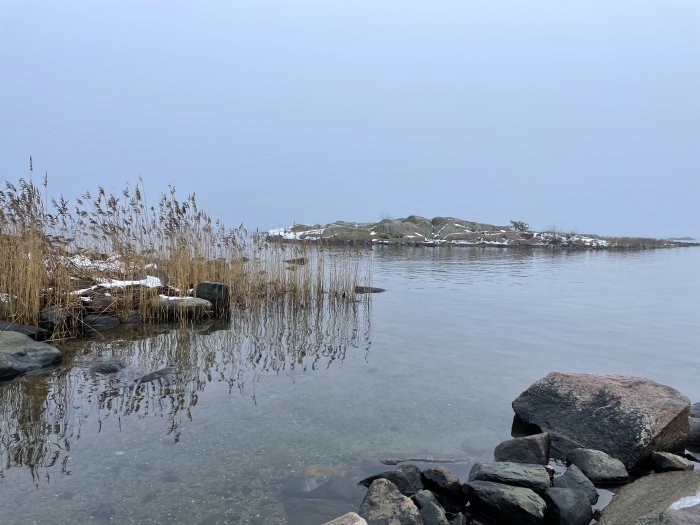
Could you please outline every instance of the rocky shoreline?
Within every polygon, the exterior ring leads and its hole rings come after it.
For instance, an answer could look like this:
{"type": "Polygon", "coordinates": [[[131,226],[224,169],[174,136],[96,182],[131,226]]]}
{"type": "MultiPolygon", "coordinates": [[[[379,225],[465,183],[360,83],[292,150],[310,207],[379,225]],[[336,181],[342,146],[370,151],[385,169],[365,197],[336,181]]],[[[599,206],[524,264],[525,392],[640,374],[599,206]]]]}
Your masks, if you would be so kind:
{"type": "Polygon", "coordinates": [[[700,445],[700,402],[694,405],[677,391],[644,378],[552,372],[526,389],[513,403],[516,430],[525,423],[538,433],[513,438],[498,445],[494,452],[494,461],[474,463],[465,481],[443,465],[421,471],[415,464],[406,464],[359,481],[368,490],[359,509],[323,525],[587,525],[594,522],[604,525],[684,525],[700,523],[700,456],[685,449],[700,445]],[[612,502],[602,509],[594,509],[599,497],[599,487],[615,490],[612,502]]]}
{"type": "Polygon", "coordinates": [[[525,223],[514,221],[508,226],[498,226],[448,217],[436,217],[429,219],[414,215],[398,219],[385,219],[375,223],[358,223],[339,221],[325,225],[309,225],[296,224],[291,227],[268,230],[267,238],[285,241],[306,241],[326,243],[344,243],[424,246],[428,247],[449,246],[539,247],[577,249],[646,249],[683,247],[700,245],[692,240],[639,238],[633,237],[605,237],[552,231],[546,232],[532,231],[525,223]]]}

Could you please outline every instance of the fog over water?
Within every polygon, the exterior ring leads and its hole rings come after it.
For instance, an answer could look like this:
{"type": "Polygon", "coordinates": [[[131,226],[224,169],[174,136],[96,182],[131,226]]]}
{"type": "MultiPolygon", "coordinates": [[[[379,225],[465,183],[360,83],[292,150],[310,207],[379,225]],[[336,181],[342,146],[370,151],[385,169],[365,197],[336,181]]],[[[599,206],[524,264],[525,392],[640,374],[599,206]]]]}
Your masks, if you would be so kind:
{"type": "Polygon", "coordinates": [[[196,2],[153,0],[62,1],[4,0],[0,6],[0,178],[11,180],[27,175],[28,157],[33,154],[36,178],[48,171],[51,193],[73,197],[100,184],[117,191],[142,176],[152,202],[172,183],[185,195],[195,191],[202,206],[233,227],[242,222],[252,230],[338,220],[375,221],[384,216],[452,216],[499,225],[522,219],[538,229],[552,228],[610,235],[699,236],[700,147],[700,4],[690,0],[557,2],[545,1],[355,1],[207,0],[196,2]]]}

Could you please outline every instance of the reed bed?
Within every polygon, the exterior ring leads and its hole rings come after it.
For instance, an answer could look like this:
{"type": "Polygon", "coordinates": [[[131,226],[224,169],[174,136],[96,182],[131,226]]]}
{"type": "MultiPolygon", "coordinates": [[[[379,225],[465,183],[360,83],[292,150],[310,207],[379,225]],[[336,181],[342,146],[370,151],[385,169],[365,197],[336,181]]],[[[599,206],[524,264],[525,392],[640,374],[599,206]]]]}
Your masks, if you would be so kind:
{"type": "Polygon", "coordinates": [[[51,319],[54,338],[71,337],[81,333],[81,319],[86,312],[113,315],[124,321],[137,313],[144,322],[163,322],[163,314],[152,306],[160,295],[182,297],[189,295],[195,284],[206,280],[228,284],[232,306],[242,308],[283,301],[293,308],[300,308],[328,297],[354,299],[354,287],[370,280],[369,258],[355,247],[328,249],[313,243],[274,243],[264,236],[252,235],[242,226],[230,228],[201,209],[193,193],[180,201],[174,186],[161,194],[156,205],[148,204],[141,179],[116,194],[100,187],[94,192],[86,192],[72,202],[61,196],[55,198],[48,195],[48,181],[45,175],[40,186],[21,178],[16,184],[6,181],[0,192],[0,320],[35,326],[51,319]]]}

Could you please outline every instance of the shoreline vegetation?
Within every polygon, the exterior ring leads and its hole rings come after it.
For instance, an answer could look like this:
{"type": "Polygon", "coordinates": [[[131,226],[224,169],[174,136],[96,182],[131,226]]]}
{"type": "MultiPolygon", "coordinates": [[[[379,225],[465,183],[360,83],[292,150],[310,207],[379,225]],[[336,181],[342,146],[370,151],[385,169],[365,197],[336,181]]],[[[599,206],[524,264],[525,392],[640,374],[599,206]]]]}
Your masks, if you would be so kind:
{"type": "Polygon", "coordinates": [[[355,287],[370,284],[371,265],[363,246],[329,250],[318,245],[303,243],[292,246],[266,236],[252,235],[243,227],[230,228],[201,209],[193,193],[180,201],[172,185],[153,205],[146,201],[142,182],[127,184],[121,192],[111,193],[100,186],[95,193],[86,192],[73,202],[48,195],[48,180],[44,175],[41,186],[21,178],[16,184],[6,180],[0,190],[0,330],[17,329],[23,325],[32,330],[35,339],[59,339],[77,336],[122,324],[158,323],[165,321],[186,321],[215,313],[205,300],[195,298],[201,284],[211,292],[223,292],[220,312],[229,316],[232,308],[243,309],[270,303],[283,303],[295,309],[326,300],[355,301],[355,287]],[[38,338],[38,330],[46,331],[38,338]]]}
{"type": "Polygon", "coordinates": [[[632,237],[606,237],[598,235],[559,231],[555,229],[547,231],[533,231],[526,222],[512,220],[508,227],[475,222],[451,217],[435,217],[430,219],[414,215],[405,218],[393,219],[387,218],[375,223],[358,223],[339,221],[325,225],[312,225],[296,224],[291,227],[268,230],[268,238],[284,241],[311,241],[316,243],[402,245],[434,247],[447,246],[539,247],[577,249],[609,249],[628,250],[699,246],[692,238],[661,239],[632,237]]]}

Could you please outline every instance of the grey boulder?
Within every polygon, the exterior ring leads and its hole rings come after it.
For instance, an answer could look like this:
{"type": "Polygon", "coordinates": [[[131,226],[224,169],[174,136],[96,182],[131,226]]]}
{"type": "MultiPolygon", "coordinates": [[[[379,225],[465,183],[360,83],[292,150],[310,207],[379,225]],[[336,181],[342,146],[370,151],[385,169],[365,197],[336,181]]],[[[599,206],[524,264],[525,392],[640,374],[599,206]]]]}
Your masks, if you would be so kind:
{"type": "Polygon", "coordinates": [[[45,341],[51,337],[51,331],[45,329],[37,326],[24,325],[0,320],[0,331],[11,331],[20,333],[28,336],[35,341],[45,341]]]}
{"type": "Polygon", "coordinates": [[[358,483],[368,488],[376,479],[385,479],[391,481],[398,489],[402,494],[409,497],[412,496],[424,488],[421,478],[421,473],[419,468],[412,464],[406,464],[394,470],[389,470],[362,480],[358,483]]]}
{"type": "Polygon", "coordinates": [[[419,509],[423,524],[424,525],[450,525],[449,521],[446,516],[445,511],[431,491],[427,490],[421,490],[411,498],[419,509]]]}
{"type": "Polygon", "coordinates": [[[230,311],[230,304],[231,304],[229,287],[227,284],[219,282],[204,281],[199,283],[194,287],[193,296],[199,298],[204,299],[210,302],[214,311],[218,317],[225,317],[230,311]]]}
{"type": "Polygon", "coordinates": [[[420,513],[411,499],[401,494],[395,485],[388,480],[382,478],[372,482],[359,509],[359,515],[367,521],[368,525],[423,525],[420,513]]]}
{"type": "Polygon", "coordinates": [[[469,481],[489,481],[513,486],[524,487],[531,489],[538,493],[543,494],[550,486],[550,480],[548,472],[543,465],[523,464],[508,462],[485,462],[481,463],[475,463],[470,470],[469,481]]]}
{"type": "Polygon", "coordinates": [[[578,448],[569,452],[566,457],[567,464],[573,464],[577,466],[586,477],[594,483],[607,484],[613,484],[624,483],[628,481],[629,475],[623,463],[619,460],[601,451],[590,449],[578,448]]]}
{"type": "Polygon", "coordinates": [[[518,487],[487,481],[474,481],[467,482],[467,489],[471,507],[488,517],[496,520],[501,525],[539,525],[544,523],[546,504],[542,498],[529,488],[518,487]]]}
{"type": "Polygon", "coordinates": [[[549,461],[549,450],[550,448],[549,437],[547,433],[540,433],[533,435],[524,437],[520,437],[505,441],[496,446],[494,453],[494,457],[495,461],[506,461],[522,463],[539,464],[546,465],[549,461]]]}
{"type": "Polygon", "coordinates": [[[594,504],[598,501],[599,495],[594,485],[581,471],[576,465],[572,464],[568,468],[564,474],[553,479],[553,487],[560,488],[566,488],[579,491],[585,494],[588,499],[590,504],[594,504]]]}
{"type": "Polygon", "coordinates": [[[421,477],[425,488],[433,492],[444,509],[450,512],[457,512],[463,508],[467,503],[465,494],[463,492],[461,483],[457,475],[445,466],[440,465],[436,467],[427,469],[421,472],[421,477]]]}
{"type": "Polygon", "coordinates": [[[58,349],[45,343],[32,340],[29,336],[13,331],[0,331],[0,381],[5,381],[32,371],[52,366],[61,362],[63,355],[58,349]]]}
{"type": "Polygon", "coordinates": [[[656,383],[646,378],[616,375],[596,375],[561,372],[552,372],[545,377],[532,384],[513,403],[513,408],[517,416],[526,422],[538,426],[543,432],[549,432],[553,457],[563,458],[573,448],[590,448],[600,450],[620,459],[630,471],[636,468],[654,451],[681,451],[686,443],[688,431],[689,400],[673,388],[656,383]]]}
{"type": "Polygon", "coordinates": [[[553,487],[548,489],[544,496],[544,500],[547,506],[547,518],[548,522],[559,525],[588,525],[593,517],[593,512],[589,500],[585,493],[576,490],[565,488],[553,487]]]}
{"type": "Polygon", "coordinates": [[[660,472],[675,471],[693,470],[695,466],[693,462],[682,457],[674,454],[663,452],[654,452],[651,456],[651,460],[656,470],[660,472]]]}

